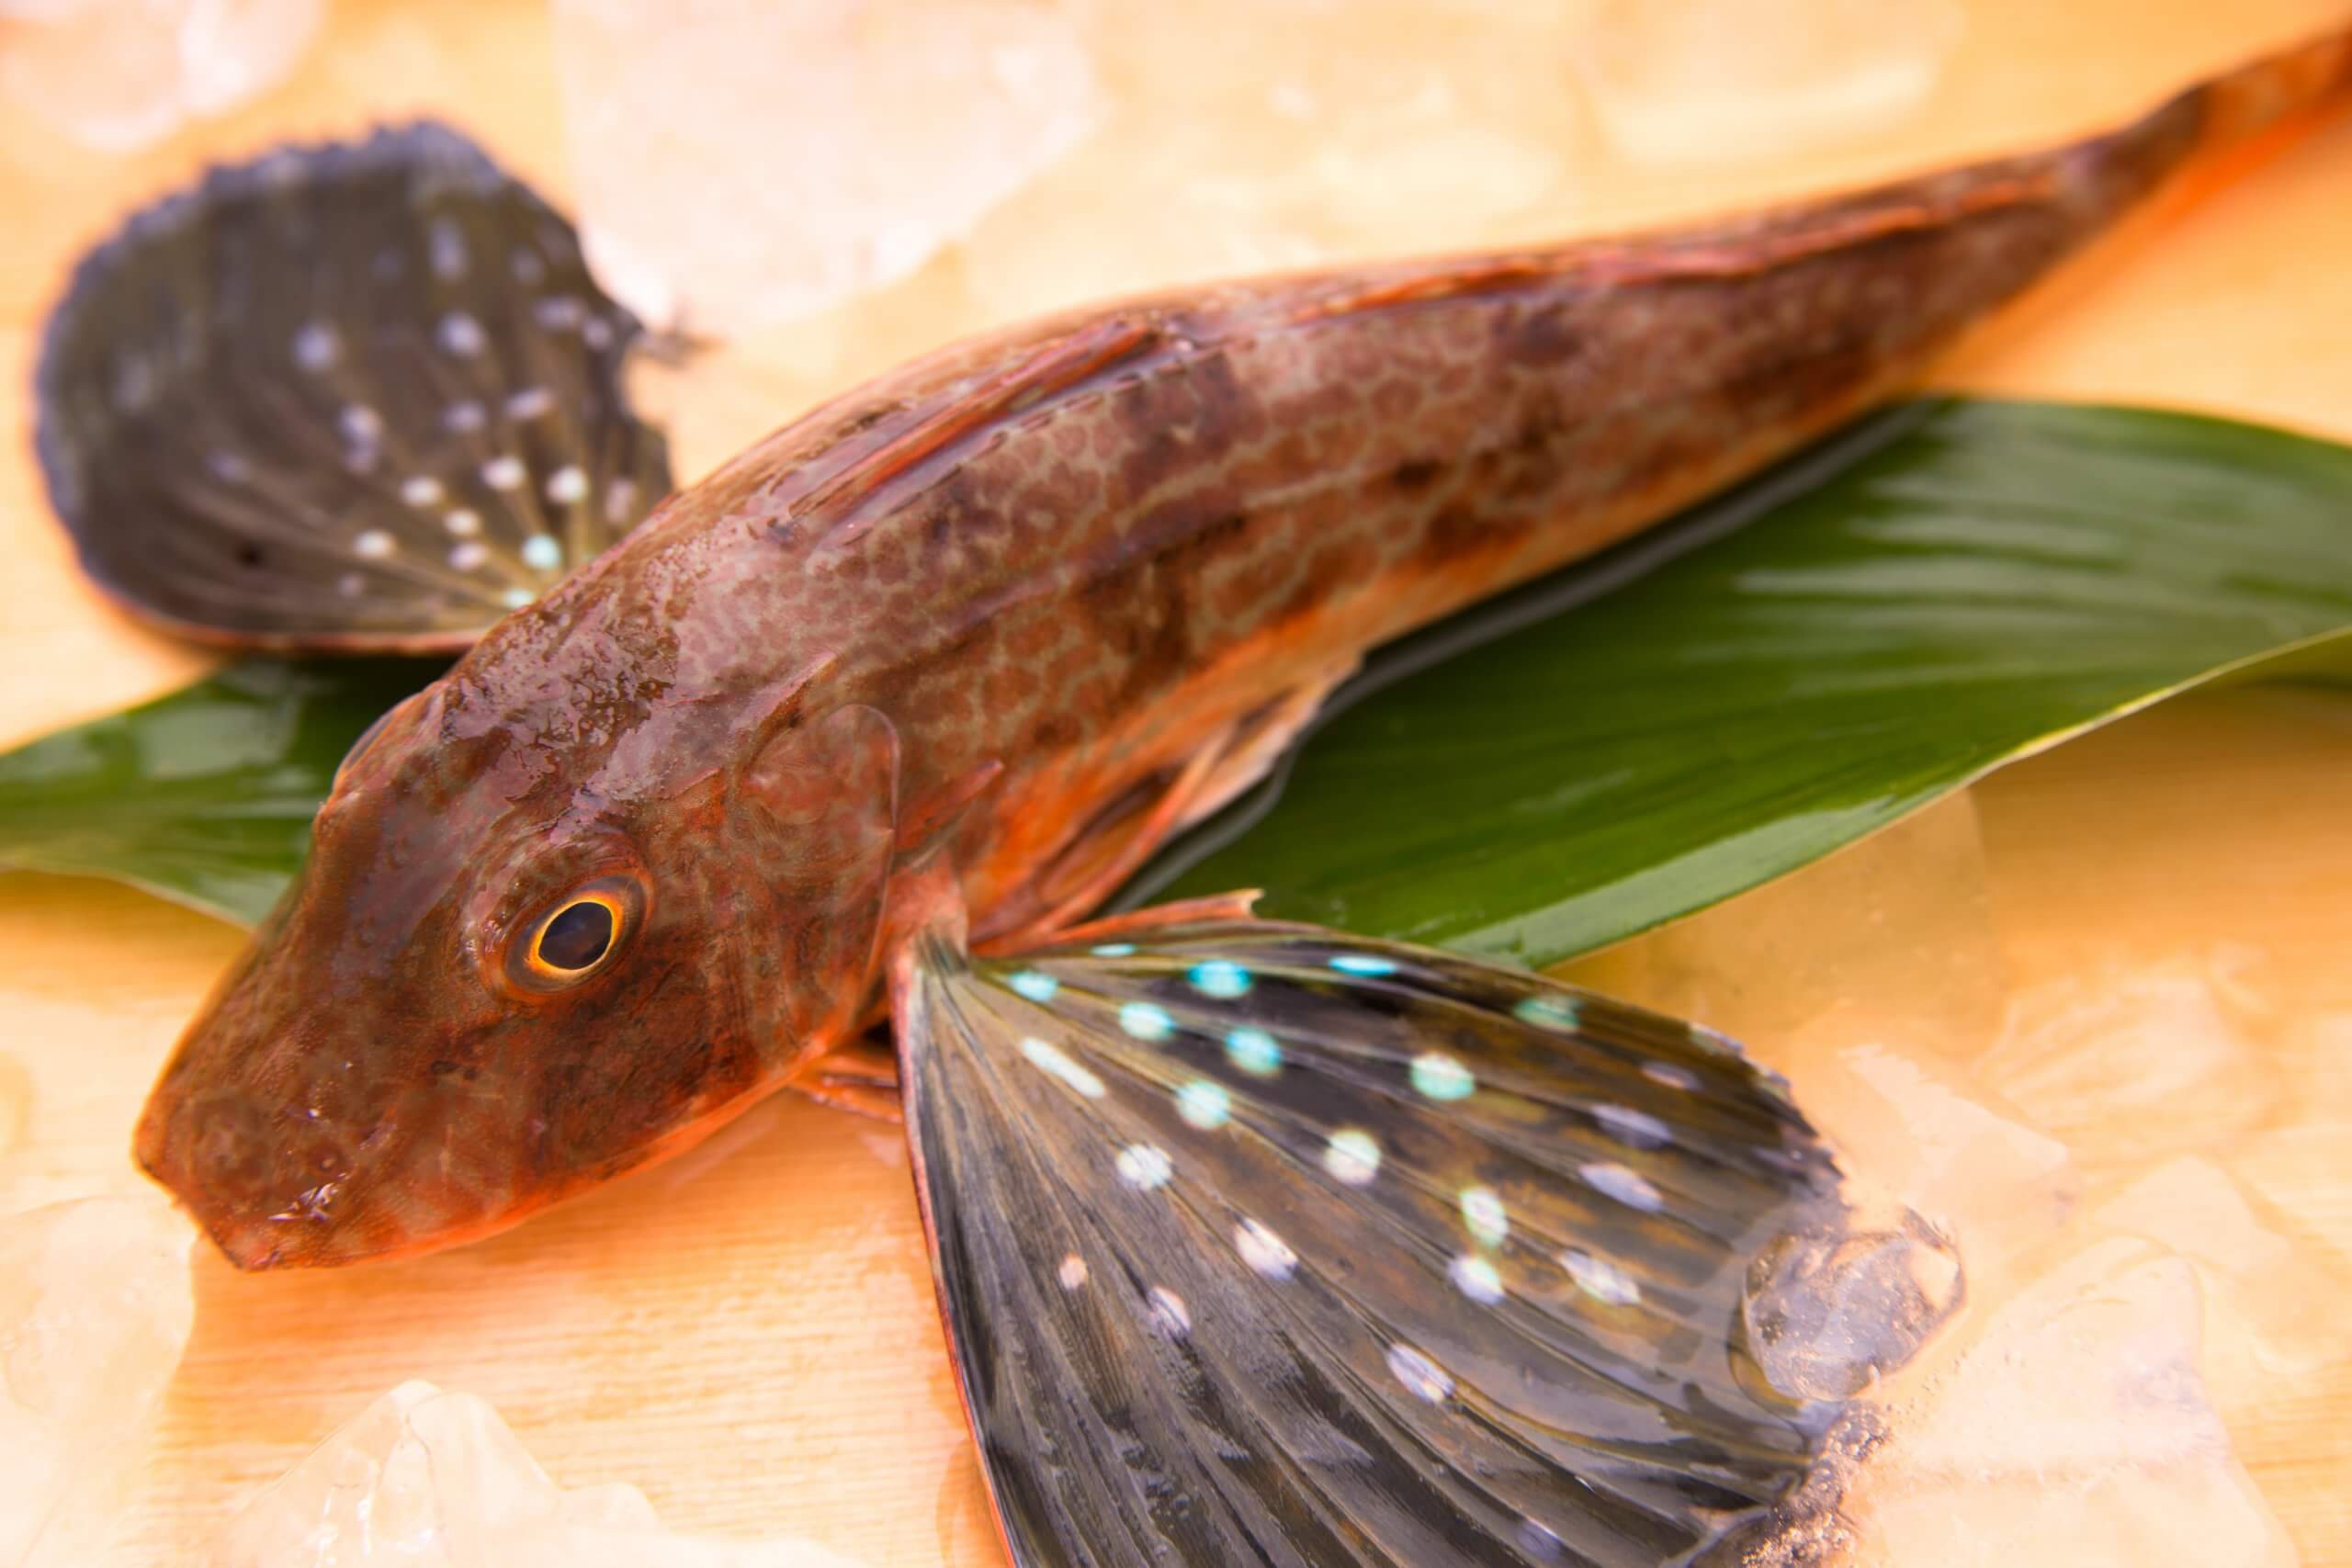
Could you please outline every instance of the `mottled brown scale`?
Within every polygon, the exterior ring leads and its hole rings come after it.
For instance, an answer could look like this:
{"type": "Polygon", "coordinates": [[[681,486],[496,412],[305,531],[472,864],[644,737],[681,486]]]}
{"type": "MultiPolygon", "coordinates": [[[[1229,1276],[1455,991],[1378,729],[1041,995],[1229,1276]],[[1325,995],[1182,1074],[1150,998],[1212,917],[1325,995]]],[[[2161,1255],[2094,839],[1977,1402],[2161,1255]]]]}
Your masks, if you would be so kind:
{"type": "Polygon", "coordinates": [[[1225,285],[1078,312],[944,349],[810,413],[728,463],[543,601],[510,617],[354,756],[324,809],[307,874],[178,1049],[141,1122],[138,1152],[241,1266],[339,1262],[463,1240],[686,1143],[842,1043],[876,1009],[894,891],[914,867],[948,856],[981,942],[1034,935],[1075,919],[1167,834],[1246,784],[1365,648],[1608,544],[1792,450],[1909,384],[1937,350],[2216,147],[2345,87],[2352,50],[2339,38],[2216,80],[2110,136],[1805,206],[1647,237],[1225,285]],[[586,877],[639,878],[647,912],[597,974],[567,994],[519,999],[487,980],[519,931],[586,877]]]}

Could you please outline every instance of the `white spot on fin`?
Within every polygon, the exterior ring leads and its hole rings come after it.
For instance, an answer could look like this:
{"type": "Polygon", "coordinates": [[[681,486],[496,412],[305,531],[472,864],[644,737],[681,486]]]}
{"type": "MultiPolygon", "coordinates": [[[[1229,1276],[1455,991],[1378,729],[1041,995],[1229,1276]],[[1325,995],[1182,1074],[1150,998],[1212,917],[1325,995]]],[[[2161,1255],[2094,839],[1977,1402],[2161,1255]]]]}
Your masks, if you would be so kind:
{"type": "Polygon", "coordinates": [[[487,343],[486,335],[479,322],[467,312],[454,311],[443,317],[436,329],[436,340],[445,353],[460,357],[472,357],[481,353],[487,343]]]}
{"type": "Polygon", "coordinates": [[[1032,1037],[1022,1040],[1019,1049],[1026,1060],[1084,1098],[1100,1099],[1107,1091],[1101,1078],[1051,1043],[1032,1037]]]}
{"type": "Polygon", "coordinates": [[[1592,1162],[1582,1166],[1578,1173],[1589,1185],[1629,1207],[1654,1213],[1663,1207],[1663,1198],[1655,1186],[1629,1167],[1616,1162],[1592,1162]]]}
{"type": "Polygon", "coordinates": [[[305,371],[318,373],[333,367],[340,356],[340,341],[333,327],[325,323],[313,321],[306,324],[296,333],[292,342],[292,354],[297,365],[305,371]]]}
{"type": "Polygon", "coordinates": [[[1120,1151],[1115,1163],[1118,1174],[1123,1181],[1139,1190],[1151,1191],[1167,1184],[1172,1175],[1172,1162],[1165,1151],[1154,1145],[1135,1144],[1120,1151]]]}
{"type": "Polygon", "coordinates": [[[1360,1187],[1369,1184],[1376,1176],[1382,1158],[1379,1145],[1370,1134],[1361,1129],[1348,1128],[1334,1133],[1329,1138],[1322,1161],[1327,1171],[1336,1179],[1348,1186],[1360,1187]]]}
{"type": "Polygon", "coordinates": [[[1148,1311],[1155,1327],[1170,1338],[1182,1338],[1188,1334],[1192,1325],[1188,1308],[1182,1296],[1164,1286],[1152,1286],[1147,1296],[1148,1311]]]}
{"type": "Polygon", "coordinates": [[[1245,1219],[1237,1226],[1234,1235],[1236,1249],[1245,1263],[1260,1275],[1277,1281],[1289,1279],[1295,1270],[1298,1260],[1295,1251],[1275,1233],[1254,1219],[1245,1219]]]}
{"type": "Polygon", "coordinates": [[[1408,1391],[1432,1404],[1442,1403],[1453,1393],[1454,1384],[1449,1374],[1418,1348],[1400,1343],[1390,1347],[1385,1357],[1390,1371],[1408,1391]]]}
{"type": "Polygon", "coordinates": [[[1449,1277],[1458,1290],[1468,1298],[1483,1304],[1491,1304],[1501,1300],[1505,1292],[1498,1273],[1489,1261],[1474,1254],[1464,1253],[1455,1257],[1449,1267],[1449,1277]]]}

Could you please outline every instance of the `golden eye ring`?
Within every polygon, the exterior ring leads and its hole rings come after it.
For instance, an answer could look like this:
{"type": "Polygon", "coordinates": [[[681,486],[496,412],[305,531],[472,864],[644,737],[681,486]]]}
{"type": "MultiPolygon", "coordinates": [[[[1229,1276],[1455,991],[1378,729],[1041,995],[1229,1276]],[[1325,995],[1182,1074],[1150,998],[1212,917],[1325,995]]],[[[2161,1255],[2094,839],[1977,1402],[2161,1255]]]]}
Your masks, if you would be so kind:
{"type": "Polygon", "coordinates": [[[607,967],[628,942],[641,919],[644,904],[643,891],[632,878],[605,876],[576,888],[558,900],[525,930],[524,939],[516,944],[506,967],[514,984],[526,991],[545,993],[574,987],[607,967]]]}

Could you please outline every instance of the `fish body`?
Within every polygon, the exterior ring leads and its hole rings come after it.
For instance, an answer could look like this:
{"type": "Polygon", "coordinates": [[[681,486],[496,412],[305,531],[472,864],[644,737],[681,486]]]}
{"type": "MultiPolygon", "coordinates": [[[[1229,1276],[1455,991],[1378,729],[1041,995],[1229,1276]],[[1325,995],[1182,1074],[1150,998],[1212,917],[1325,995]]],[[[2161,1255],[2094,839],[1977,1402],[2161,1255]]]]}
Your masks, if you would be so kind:
{"type": "Polygon", "coordinates": [[[1793,1496],[1840,1412],[1763,1379],[1742,1328],[1748,1260],[1837,1208],[1835,1167],[1779,1083],[1704,1034],[1482,964],[1244,919],[1239,903],[1072,928],[1160,842],[1256,779],[1366,648],[1620,539],[1900,392],[1951,341],[2171,184],[2203,153],[2352,85],[2352,39],[2337,37],[2215,80],[2107,137],[1758,216],[1630,240],[1239,283],[1079,312],[946,349],[821,408],[727,464],[481,643],[355,748],[321,812],[303,876],[176,1049],[140,1123],[136,1152],[242,1268],[351,1263],[466,1241],[685,1145],[779,1086],[809,1084],[888,1009],[943,1302],[1008,1540],[1021,1562],[1696,1562],[1793,1496]],[[1120,1462],[1073,1455],[1116,1426],[1120,1462]]]}
{"type": "Polygon", "coordinates": [[[1227,285],[1084,311],[947,348],[820,408],[727,463],[543,599],[496,625],[447,677],[395,711],[351,756],[319,818],[305,874],[169,1065],[139,1130],[138,1153],[242,1265],[346,1261],[475,1235],[690,1140],[761,1093],[808,1075],[878,1004],[891,878],[917,848],[948,856],[978,943],[1040,935],[1081,915],[1161,840],[1249,783],[1363,649],[1614,541],[1797,447],[1911,383],[1939,350],[2219,145],[2342,86],[2352,51],[2337,38],[2205,84],[2112,135],[1813,204],[1644,238],[1227,285]],[[503,953],[571,888],[605,877],[638,902],[629,984],[534,990],[503,953]],[[288,1161],[274,1124],[297,1106],[307,1145],[288,1161]],[[781,810],[747,779],[790,792],[781,810]]]}

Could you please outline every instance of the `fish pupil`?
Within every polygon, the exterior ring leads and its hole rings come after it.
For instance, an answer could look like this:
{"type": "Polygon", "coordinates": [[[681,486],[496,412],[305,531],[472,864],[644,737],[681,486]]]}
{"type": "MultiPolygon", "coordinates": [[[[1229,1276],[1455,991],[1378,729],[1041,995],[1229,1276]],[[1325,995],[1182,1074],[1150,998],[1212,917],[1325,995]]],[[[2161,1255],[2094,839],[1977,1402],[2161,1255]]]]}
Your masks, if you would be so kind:
{"type": "Polygon", "coordinates": [[[545,964],[559,971],[577,971],[590,967],[604,956],[613,943],[614,920],[611,909],[600,902],[582,900],[568,906],[548,921],[539,939],[539,957],[545,964]]]}

